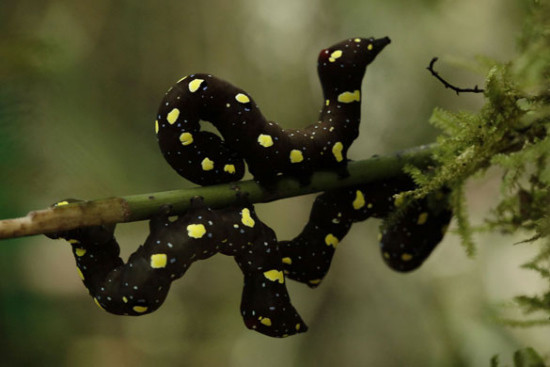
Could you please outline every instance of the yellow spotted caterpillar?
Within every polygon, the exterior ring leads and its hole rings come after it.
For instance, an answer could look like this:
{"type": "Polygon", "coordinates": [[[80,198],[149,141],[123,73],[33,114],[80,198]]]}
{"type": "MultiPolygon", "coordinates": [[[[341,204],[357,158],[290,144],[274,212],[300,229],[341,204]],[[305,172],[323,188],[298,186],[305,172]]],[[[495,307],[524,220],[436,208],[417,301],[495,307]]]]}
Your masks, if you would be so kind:
{"type": "Polygon", "coordinates": [[[167,92],[160,106],[155,125],[159,145],[166,160],[180,175],[197,184],[208,185],[239,180],[244,174],[244,158],[251,174],[259,181],[267,183],[281,173],[307,178],[316,169],[345,168],[347,161],[347,150],[358,135],[361,109],[361,84],[367,66],[390,41],[388,37],[379,39],[354,38],[344,41],[320,52],[318,60],[318,73],[323,88],[324,100],[319,120],[303,129],[284,129],[277,124],[266,120],[250,95],[231,84],[207,74],[195,74],[183,78],[167,92]],[[200,119],[210,122],[218,129],[224,140],[212,133],[200,130],[200,119]]]}
{"type": "MultiPolygon", "coordinates": [[[[435,194],[406,206],[398,216],[390,214],[401,206],[394,194],[413,189],[415,185],[408,176],[390,180],[327,192],[316,199],[308,223],[300,235],[290,241],[278,241],[273,230],[258,218],[252,205],[246,204],[220,209],[207,208],[199,198],[194,199],[191,209],[173,221],[169,220],[170,208],[164,207],[150,220],[150,233],[144,244],[124,263],[119,256],[119,246],[114,236],[114,226],[99,226],[79,229],[48,235],[53,238],[64,238],[71,243],[80,276],[99,307],[111,313],[126,315],[143,315],[156,310],[164,301],[172,281],[183,276],[193,262],[220,253],[234,257],[244,276],[241,313],[247,327],[269,336],[282,337],[306,331],[307,327],[291,303],[285,284],[286,277],[305,283],[312,287],[318,286],[328,270],[336,247],[354,223],[371,217],[384,218],[380,242],[383,259],[396,271],[409,271],[419,267],[440,241],[451,216],[445,193],[435,194]]],[[[320,169],[336,169],[345,174],[348,148],[358,135],[360,116],[361,84],[367,66],[390,41],[387,37],[382,39],[364,38],[348,39],[322,51],[318,59],[318,70],[324,94],[323,106],[318,122],[303,129],[283,129],[278,124],[266,120],[248,93],[209,74],[195,74],[182,78],[165,95],[155,121],[155,130],[161,151],[168,163],[182,176],[202,186],[239,180],[244,174],[244,161],[256,180],[267,186],[277,175],[284,174],[307,180],[313,171],[320,169]],[[217,128],[223,138],[200,129],[200,120],[209,121],[217,128]]]]}
{"type": "Polygon", "coordinates": [[[194,199],[193,208],[175,221],[169,221],[170,208],[164,207],[150,222],[150,234],[143,245],[131,255],[125,264],[119,256],[119,246],[114,236],[114,226],[99,226],[48,235],[53,238],[65,238],[71,243],[79,274],[85,285],[99,307],[113,314],[138,316],[155,311],[165,300],[172,281],[183,276],[193,262],[211,257],[217,253],[233,256],[244,274],[244,286],[242,296],[241,313],[247,326],[269,336],[280,337],[306,331],[307,327],[291,304],[286,288],[281,259],[275,233],[257,217],[252,206],[214,210],[204,206],[200,199],[194,199]]]}
{"type": "Polygon", "coordinates": [[[452,213],[449,207],[447,192],[442,191],[405,205],[399,193],[416,188],[413,182],[407,175],[379,182],[375,182],[345,189],[341,189],[327,192],[317,197],[313,205],[308,223],[300,234],[292,240],[278,242],[283,259],[285,274],[290,278],[316,288],[328,271],[336,247],[348,232],[353,223],[365,220],[372,217],[383,219],[379,239],[380,250],[383,258],[387,265],[396,271],[405,272],[414,270],[422,264],[441,240],[451,219],[452,213]]]}

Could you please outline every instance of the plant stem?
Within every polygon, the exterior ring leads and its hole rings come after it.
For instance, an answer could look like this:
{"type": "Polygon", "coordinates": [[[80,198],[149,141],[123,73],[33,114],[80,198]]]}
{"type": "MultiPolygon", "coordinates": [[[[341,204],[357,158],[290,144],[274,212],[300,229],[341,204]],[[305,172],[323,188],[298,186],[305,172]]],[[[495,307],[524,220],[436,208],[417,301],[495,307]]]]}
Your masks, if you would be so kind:
{"type": "Polygon", "coordinates": [[[244,193],[250,203],[270,202],[280,199],[353,186],[390,178],[403,174],[403,167],[411,164],[424,169],[432,162],[431,157],[434,145],[424,145],[386,156],[377,156],[361,161],[349,162],[348,166],[349,176],[342,178],[334,171],[320,171],[314,173],[309,184],[304,185],[294,178],[286,176],[279,177],[268,190],[252,180],[188,189],[184,189],[79,202],[57,207],[33,211],[19,218],[0,220],[0,239],[12,238],[61,231],[88,226],[145,220],[157,213],[160,207],[168,204],[172,206],[174,215],[181,214],[189,208],[191,198],[199,196],[204,198],[204,203],[208,206],[215,208],[225,207],[240,202],[236,192],[244,193]]]}

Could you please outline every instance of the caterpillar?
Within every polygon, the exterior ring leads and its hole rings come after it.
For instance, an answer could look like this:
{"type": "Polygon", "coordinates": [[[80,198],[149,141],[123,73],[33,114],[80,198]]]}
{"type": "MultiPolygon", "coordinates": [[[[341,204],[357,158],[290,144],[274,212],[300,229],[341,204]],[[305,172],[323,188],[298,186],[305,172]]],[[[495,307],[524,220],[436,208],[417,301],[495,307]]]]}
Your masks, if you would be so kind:
{"type": "MultiPolygon", "coordinates": [[[[316,288],[328,272],[335,250],[354,223],[373,217],[386,219],[382,226],[380,245],[384,260],[393,270],[406,271],[417,269],[442,239],[451,216],[445,192],[433,194],[427,198],[407,206],[404,212],[392,221],[391,213],[401,205],[394,195],[415,187],[408,177],[403,177],[329,192],[318,196],[313,206],[308,224],[294,240],[278,242],[274,231],[259,219],[251,205],[214,209],[204,206],[200,198],[194,198],[191,209],[173,221],[169,220],[170,208],[164,207],[150,220],[150,233],[144,244],[131,255],[125,264],[119,256],[119,246],[114,236],[115,226],[93,226],[47,235],[51,238],[64,238],[71,244],[79,275],[99,308],[114,314],[136,316],[153,312],[162,305],[173,281],[182,277],[193,262],[209,258],[217,253],[234,257],[244,276],[244,284],[240,308],[243,321],[248,328],[273,337],[284,337],[307,331],[308,327],[292,305],[285,284],[286,277],[316,288]]],[[[73,200],[66,200],[55,204],[59,206],[68,204],[73,200]]]]}
{"type": "Polygon", "coordinates": [[[274,122],[267,121],[250,95],[227,82],[208,74],[194,74],[180,79],[166,94],[160,105],[155,125],[155,130],[160,148],[165,159],[184,178],[201,185],[209,185],[239,180],[244,174],[244,158],[251,174],[261,183],[270,183],[278,174],[287,174],[307,178],[316,169],[345,169],[347,161],[347,150],[358,135],[360,118],[361,84],[367,67],[391,40],[387,37],[379,39],[367,38],[352,38],[320,51],[317,68],[323,91],[324,101],[318,122],[301,129],[284,129],[274,122]],[[224,140],[212,132],[200,131],[200,120],[209,121],[217,128],[224,140]]]}
{"type": "Polygon", "coordinates": [[[351,228],[352,224],[372,217],[383,219],[379,239],[380,251],[386,264],[395,271],[404,272],[415,270],[424,262],[444,236],[452,215],[448,200],[448,191],[444,190],[429,195],[423,199],[404,204],[400,193],[417,188],[414,183],[407,175],[379,182],[374,182],[354,187],[326,192],[315,199],[308,222],[300,234],[292,240],[278,242],[283,257],[284,271],[287,277],[306,284],[313,288],[318,286],[328,271],[336,248],[351,228]],[[397,211],[401,206],[403,211],[397,211]]]}
{"type": "MultiPolygon", "coordinates": [[[[96,303],[103,310],[120,315],[138,316],[153,312],[161,306],[167,295],[172,281],[182,277],[193,262],[209,258],[218,252],[234,257],[244,276],[244,283],[241,305],[241,314],[247,327],[269,336],[282,337],[307,331],[307,327],[292,305],[286,288],[281,259],[275,233],[257,217],[252,206],[234,207],[214,210],[203,205],[201,199],[195,199],[191,209],[174,221],[169,220],[170,208],[164,207],[150,220],[150,233],[144,244],[131,255],[125,264],[119,256],[119,246],[114,236],[114,226],[100,226],[81,228],[61,233],[50,234],[49,238],[64,238],[71,244],[79,275],[96,303]]],[[[55,206],[67,204],[71,201],[65,200],[55,206]]]]}
{"type": "MultiPolygon", "coordinates": [[[[64,238],[71,244],[79,274],[98,307],[115,314],[138,316],[152,312],[159,308],[167,296],[171,283],[184,275],[192,263],[220,253],[234,257],[244,276],[244,283],[240,308],[245,326],[268,336],[283,337],[307,331],[307,326],[291,303],[285,284],[286,277],[317,287],[327,273],[337,244],[342,240],[353,223],[372,217],[385,218],[380,242],[383,258],[390,267],[399,271],[409,271],[418,267],[440,241],[451,215],[444,192],[404,207],[403,215],[392,218],[391,213],[399,206],[392,195],[415,187],[410,178],[397,178],[392,180],[324,193],[316,199],[308,223],[300,235],[291,241],[278,241],[273,230],[258,218],[252,205],[246,204],[220,209],[207,208],[197,197],[187,212],[173,221],[169,219],[170,209],[164,206],[150,221],[150,235],[125,264],[119,256],[119,246],[114,235],[114,226],[103,225],[50,234],[50,238],[64,238]]],[[[319,121],[303,129],[285,129],[265,119],[250,95],[227,82],[208,74],[193,74],[178,81],[166,94],[160,106],[155,123],[155,132],[162,154],[176,172],[191,181],[205,186],[239,180],[244,174],[245,162],[255,179],[267,186],[277,175],[286,174],[305,180],[317,169],[333,169],[345,173],[348,148],[357,137],[360,118],[361,84],[366,68],[390,41],[386,38],[350,38],[322,51],[318,58],[318,71],[323,90],[324,100],[319,121]],[[211,122],[223,137],[200,129],[200,120],[211,122]]],[[[69,204],[68,200],[60,202],[55,206],[69,204]]]]}

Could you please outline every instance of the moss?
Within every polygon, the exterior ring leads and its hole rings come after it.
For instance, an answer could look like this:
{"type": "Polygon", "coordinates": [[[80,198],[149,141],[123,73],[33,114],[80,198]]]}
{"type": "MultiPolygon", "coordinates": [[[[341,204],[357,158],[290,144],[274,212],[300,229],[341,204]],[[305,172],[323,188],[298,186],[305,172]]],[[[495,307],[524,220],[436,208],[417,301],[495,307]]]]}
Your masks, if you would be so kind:
{"type": "Polygon", "coordinates": [[[518,57],[507,64],[480,58],[480,63],[487,67],[483,107],[477,112],[453,112],[435,108],[430,122],[442,131],[434,151],[434,158],[437,163],[434,169],[424,171],[408,165],[407,170],[420,187],[406,195],[418,198],[446,186],[452,190],[452,203],[458,225],[458,231],[467,253],[473,256],[475,248],[472,234],[475,228],[470,225],[464,195],[464,185],[470,177],[484,173],[490,166],[497,166],[505,171],[501,186],[502,198],[486,222],[485,230],[498,230],[504,233],[524,232],[529,234],[524,242],[541,241],[540,254],[523,267],[537,272],[549,282],[549,291],[541,295],[516,297],[516,301],[527,312],[542,311],[550,315],[550,168],[548,164],[550,156],[550,65],[550,3],[539,1],[522,1],[527,13],[523,31],[518,40],[518,57]]]}

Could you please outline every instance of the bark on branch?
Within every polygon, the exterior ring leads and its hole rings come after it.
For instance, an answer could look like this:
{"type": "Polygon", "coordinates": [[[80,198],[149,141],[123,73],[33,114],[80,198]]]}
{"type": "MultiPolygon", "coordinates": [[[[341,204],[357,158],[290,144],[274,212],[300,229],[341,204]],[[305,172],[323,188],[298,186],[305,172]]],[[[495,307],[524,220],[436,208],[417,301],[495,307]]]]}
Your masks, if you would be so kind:
{"type": "Polygon", "coordinates": [[[337,173],[329,171],[321,171],[314,173],[309,184],[304,185],[294,178],[281,176],[268,191],[253,180],[243,181],[227,184],[168,191],[87,201],[29,212],[25,217],[0,220],[0,239],[12,238],[67,230],[87,226],[137,221],[148,219],[157,212],[162,205],[171,204],[175,215],[185,212],[190,204],[190,199],[196,196],[203,197],[206,205],[216,208],[224,207],[235,203],[239,200],[235,191],[245,193],[251,203],[264,203],[280,199],[336,189],[394,177],[401,174],[404,166],[411,164],[423,169],[431,163],[432,145],[424,145],[386,156],[375,156],[365,160],[350,162],[348,166],[349,176],[342,179],[337,173]]]}

